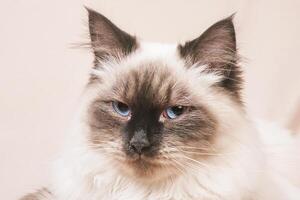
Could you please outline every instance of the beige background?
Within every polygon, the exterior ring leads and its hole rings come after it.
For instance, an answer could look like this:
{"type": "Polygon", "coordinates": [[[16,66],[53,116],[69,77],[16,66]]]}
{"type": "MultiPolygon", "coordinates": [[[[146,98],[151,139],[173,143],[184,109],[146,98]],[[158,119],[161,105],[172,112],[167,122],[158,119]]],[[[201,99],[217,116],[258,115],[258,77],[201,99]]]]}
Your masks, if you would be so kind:
{"type": "Polygon", "coordinates": [[[22,194],[47,184],[48,170],[48,165],[55,157],[62,144],[64,134],[73,115],[82,89],[87,79],[87,75],[92,63],[92,56],[88,50],[70,48],[74,43],[87,41],[86,13],[82,5],[87,5],[103,13],[121,27],[129,32],[151,41],[170,42],[183,41],[197,36],[206,28],[218,20],[236,12],[236,28],[240,51],[244,58],[245,80],[246,78],[245,102],[251,115],[257,117],[274,121],[284,126],[289,126],[296,130],[299,126],[300,110],[298,103],[300,99],[300,68],[299,64],[300,40],[300,1],[252,0],[244,1],[232,0],[228,1],[204,0],[153,0],[149,1],[135,0],[98,0],[90,1],[68,0],[53,0],[49,1],[33,0],[0,0],[0,11],[0,198],[4,200],[16,199],[22,194]]]}

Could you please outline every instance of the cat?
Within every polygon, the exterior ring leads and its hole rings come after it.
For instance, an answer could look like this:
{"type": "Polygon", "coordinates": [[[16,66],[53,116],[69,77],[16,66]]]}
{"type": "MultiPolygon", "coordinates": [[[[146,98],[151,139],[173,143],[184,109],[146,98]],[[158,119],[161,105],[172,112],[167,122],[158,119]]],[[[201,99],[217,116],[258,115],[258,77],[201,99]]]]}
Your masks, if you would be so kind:
{"type": "Polygon", "coordinates": [[[64,152],[55,164],[53,178],[50,186],[35,193],[25,196],[21,200],[195,200],[279,200],[300,199],[300,177],[297,173],[299,165],[299,150],[296,139],[288,132],[266,123],[254,122],[247,117],[242,98],[243,74],[236,45],[236,35],[232,16],[219,21],[207,29],[200,37],[182,44],[171,44],[147,43],[121,30],[108,19],[96,11],[87,8],[88,13],[91,48],[95,57],[90,79],[86,86],[78,113],[64,152]]]}

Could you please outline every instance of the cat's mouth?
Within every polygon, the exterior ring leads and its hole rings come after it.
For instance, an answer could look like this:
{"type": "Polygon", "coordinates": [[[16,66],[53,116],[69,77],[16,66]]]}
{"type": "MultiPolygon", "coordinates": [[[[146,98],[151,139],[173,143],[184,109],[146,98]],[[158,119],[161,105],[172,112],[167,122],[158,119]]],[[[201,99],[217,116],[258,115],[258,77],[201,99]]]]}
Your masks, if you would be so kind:
{"type": "Polygon", "coordinates": [[[126,174],[129,177],[146,182],[152,183],[156,181],[161,181],[159,180],[165,179],[176,174],[176,170],[173,170],[172,165],[170,165],[158,157],[150,157],[152,158],[145,156],[137,156],[133,158],[132,157],[127,159],[125,163],[123,162],[122,172],[126,174]]]}
{"type": "Polygon", "coordinates": [[[143,165],[157,165],[157,159],[153,158],[154,157],[149,157],[142,154],[140,155],[136,155],[131,157],[127,159],[129,164],[132,163],[130,164],[143,165]]]}
{"type": "Polygon", "coordinates": [[[157,159],[152,157],[148,157],[144,155],[136,155],[136,156],[128,158],[126,162],[126,165],[133,169],[133,170],[139,174],[141,174],[145,175],[151,173],[152,173],[156,170],[161,167],[161,165],[157,159]]]}

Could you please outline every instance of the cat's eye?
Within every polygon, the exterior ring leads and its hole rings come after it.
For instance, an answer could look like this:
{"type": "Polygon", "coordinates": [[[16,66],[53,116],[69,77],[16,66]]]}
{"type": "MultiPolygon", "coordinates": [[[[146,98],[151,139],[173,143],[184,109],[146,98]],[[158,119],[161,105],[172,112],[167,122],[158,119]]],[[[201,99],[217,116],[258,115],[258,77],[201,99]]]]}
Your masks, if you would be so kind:
{"type": "Polygon", "coordinates": [[[115,101],[113,103],[112,101],[112,106],[115,111],[120,115],[124,117],[128,117],[131,113],[131,111],[129,107],[129,106],[121,102],[115,101]]]}
{"type": "Polygon", "coordinates": [[[186,109],[186,107],[182,106],[171,106],[173,107],[169,107],[163,112],[163,116],[166,118],[170,119],[174,119],[183,114],[186,109]]]}

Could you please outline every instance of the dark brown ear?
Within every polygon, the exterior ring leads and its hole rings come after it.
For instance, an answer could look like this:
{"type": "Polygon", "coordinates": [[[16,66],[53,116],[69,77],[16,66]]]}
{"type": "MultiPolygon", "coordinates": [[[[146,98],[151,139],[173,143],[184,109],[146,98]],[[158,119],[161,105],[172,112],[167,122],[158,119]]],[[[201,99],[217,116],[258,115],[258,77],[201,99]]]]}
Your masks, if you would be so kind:
{"type": "Polygon", "coordinates": [[[211,71],[223,76],[224,76],[224,80],[218,84],[223,87],[229,91],[233,94],[239,96],[239,91],[241,87],[241,81],[242,81],[240,69],[238,65],[238,58],[236,46],[236,40],[234,26],[233,21],[233,15],[216,23],[209,28],[199,37],[191,41],[186,42],[184,45],[179,45],[178,47],[180,55],[186,60],[188,67],[196,63],[200,65],[207,65],[207,72],[211,71]]]}
{"type": "Polygon", "coordinates": [[[119,58],[120,56],[124,56],[135,50],[137,46],[136,38],[123,31],[116,26],[109,20],[104,16],[97,12],[91,9],[86,8],[88,12],[89,28],[91,43],[95,55],[96,63],[100,60],[106,59],[109,57],[114,57],[119,58]]]}

